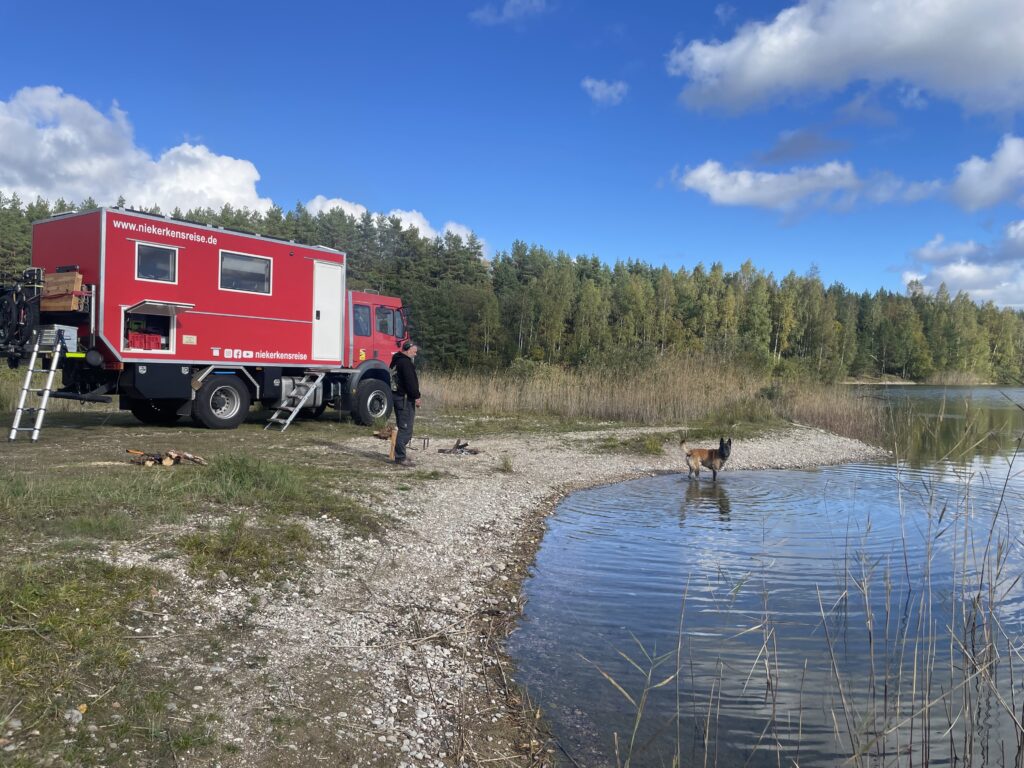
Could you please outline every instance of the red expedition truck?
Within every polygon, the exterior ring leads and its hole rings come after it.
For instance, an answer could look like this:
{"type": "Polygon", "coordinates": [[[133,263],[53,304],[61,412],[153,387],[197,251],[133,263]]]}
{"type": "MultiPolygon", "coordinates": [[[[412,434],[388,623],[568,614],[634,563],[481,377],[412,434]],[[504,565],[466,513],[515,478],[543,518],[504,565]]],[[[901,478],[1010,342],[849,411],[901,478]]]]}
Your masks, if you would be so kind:
{"type": "Polygon", "coordinates": [[[0,348],[13,368],[28,355],[37,338],[55,338],[59,331],[67,344],[59,362],[63,383],[51,396],[103,402],[118,394],[121,407],[148,424],[168,424],[187,416],[211,429],[235,428],[255,401],[272,410],[300,403],[302,415],[318,416],[327,406],[350,413],[355,421],[366,425],[391,413],[389,359],[408,337],[408,321],[400,299],[346,289],[346,255],[340,251],[117,208],[104,208],[50,218],[33,224],[32,267],[15,282],[0,286],[0,348]]]}

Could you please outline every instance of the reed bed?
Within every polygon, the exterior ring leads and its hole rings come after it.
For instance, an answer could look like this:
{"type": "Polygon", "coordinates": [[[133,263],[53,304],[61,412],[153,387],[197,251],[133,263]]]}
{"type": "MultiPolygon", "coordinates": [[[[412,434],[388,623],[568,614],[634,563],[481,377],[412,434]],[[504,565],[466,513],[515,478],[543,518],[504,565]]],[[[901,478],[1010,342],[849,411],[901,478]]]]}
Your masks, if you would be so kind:
{"type": "Polygon", "coordinates": [[[823,384],[801,379],[773,379],[770,373],[754,371],[735,362],[705,355],[661,357],[639,370],[618,371],[595,367],[572,369],[543,365],[515,367],[498,373],[436,373],[425,376],[423,389],[444,411],[502,415],[545,415],[571,421],[611,421],[647,425],[705,424],[712,427],[793,421],[876,443],[882,440],[884,420],[879,402],[857,396],[848,386],[823,384]]]}
{"type": "Polygon", "coordinates": [[[934,373],[927,378],[926,383],[930,385],[943,386],[980,386],[993,383],[976,373],[965,371],[947,370],[934,373]]]}
{"type": "MultiPolygon", "coordinates": [[[[767,424],[780,421],[801,423],[877,444],[883,440],[884,422],[879,402],[856,395],[850,387],[797,378],[781,379],[731,360],[703,354],[662,356],[638,368],[615,370],[604,367],[564,368],[550,365],[522,363],[496,373],[425,373],[423,391],[443,412],[485,415],[533,415],[553,417],[568,421],[610,421],[643,425],[702,425],[716,429],[741,424],[767,424]]],[[[0,367],[0,414],[12,414],[16,407],[25,371],[0,367]]],[[[116,411],[117,405],[101,405],[51,398],[47,410],[54,413],[116,411]]]]}

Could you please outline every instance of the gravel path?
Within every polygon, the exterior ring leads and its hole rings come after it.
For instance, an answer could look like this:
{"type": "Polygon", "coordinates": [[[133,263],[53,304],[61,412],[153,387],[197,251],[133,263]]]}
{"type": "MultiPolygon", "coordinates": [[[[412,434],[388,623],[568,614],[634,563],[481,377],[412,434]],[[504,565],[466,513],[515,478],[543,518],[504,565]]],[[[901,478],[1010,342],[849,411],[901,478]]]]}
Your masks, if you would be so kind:
{"type": "MultiPolygon", "coordinates": [[[[220,760],[226,766],[315,765],[375,766],[548,765],[550,747],[528,727],[529,712],[520,702],[501,650],[505,634],[519,612],[519,587],[543,533],[543,519],[565,492],[645,475],[685,471],[682,452],[673,445],[662,457],[598,450],[602,436],[629,439],[651,429],[547,435],[510,435],[473,439],[477,455],[439,455],[437,444],[411,453],[416,469],[395,468],[391,512],[399,521],[378,539],[353,539],[327,521],[312,523],[315,533],[330,542],[327,555],[303,585],[256,595],[224,586],[195,620],[222,623],[233,615],[248,628],[244,647],[224,649],[217,676],[197,666],[194,674],[214,681],[222,713],[221,738],[237,745],[239,751],[220,760]]],[[[720,483],[734,471],[833,464],[883,455],[868,445],[810,428],[795,428],[753,439],[736,441],[720,483]]],[[[356,454],[382,450],[380,441],[362,437],[341,447],[356,454]]]]}

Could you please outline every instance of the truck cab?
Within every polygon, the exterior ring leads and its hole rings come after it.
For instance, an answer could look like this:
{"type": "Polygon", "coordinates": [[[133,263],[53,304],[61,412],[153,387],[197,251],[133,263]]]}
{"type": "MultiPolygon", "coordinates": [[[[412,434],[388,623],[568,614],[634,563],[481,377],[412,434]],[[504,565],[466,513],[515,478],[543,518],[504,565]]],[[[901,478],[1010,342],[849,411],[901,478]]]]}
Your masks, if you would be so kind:
{"type": "Polygon", "coordinates": [[[400,298],[384,296],[372,292],[352,290],[350,294],[351,361],[350,366],[355,368],[368,361],[377,360],[388,366],[394,354],[409,337],[407,318],[400,298]]]}

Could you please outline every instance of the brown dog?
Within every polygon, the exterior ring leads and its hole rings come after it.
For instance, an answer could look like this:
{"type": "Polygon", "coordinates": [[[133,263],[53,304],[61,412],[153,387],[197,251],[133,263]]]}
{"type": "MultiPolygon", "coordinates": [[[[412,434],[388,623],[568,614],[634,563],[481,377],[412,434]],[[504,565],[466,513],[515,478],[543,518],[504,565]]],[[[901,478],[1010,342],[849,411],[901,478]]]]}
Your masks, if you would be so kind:
{"type": "MultiPolygon", "coordinates": [[[[718,449],[703,449],[697,448],[686,451],[686,462],[689,470],[688,477],[699,479],[700,472],[702,466],[711,470],[713,474],[713,480],[717,480],[717,472],[722,469],[731,452],[732,439],[726,440],[721,436],[718,449]]],[[[685,447],[685,438],[680,443],[685,447]]]]}

